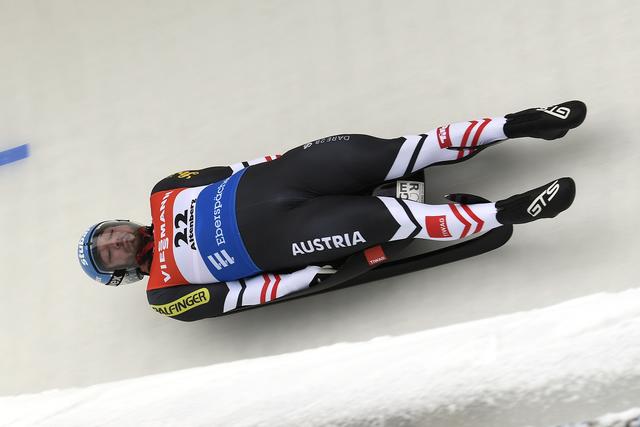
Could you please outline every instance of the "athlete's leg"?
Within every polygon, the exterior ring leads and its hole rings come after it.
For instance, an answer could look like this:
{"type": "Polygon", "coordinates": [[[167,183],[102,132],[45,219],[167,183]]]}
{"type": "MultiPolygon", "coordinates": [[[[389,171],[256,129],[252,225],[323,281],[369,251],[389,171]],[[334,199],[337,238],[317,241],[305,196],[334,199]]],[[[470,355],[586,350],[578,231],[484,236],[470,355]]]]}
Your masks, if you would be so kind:
{"type": "Polygon", "coordinates": [[[333,261],[384,242],[414,238],[447,241],[461,239],[476,233],[488,231],[501,225],[529,222],[537,219],[553,217],[570,206],[575,194],[575,186],[571,178],[562,178],[546,185],[495,203],[430,205],[388,197],[358,196],[324,196],[311,199],[292,209],[271,206],[265,213],[265,225],[258,221],[243,228],[243,237],[252,258],[258,267],[266,271],[274,271],[333,261]]]}
{"type": "Polygon", "coordinates": [[[381,183],[408,175],[434,164],[462,161],[474,153],[472,149],[459,149],[463,147],[479,147],[492,142],[506,139],[503,129],[506,120],[503,116],[491,119],[451,124],[420,135],[409,135],[393,139],[384,139],[361,134],[339,135],[321,139],[295,148],[285,153],[278,161],[288,180],[294,181],[299,188],[318,194],[351,194],[374,187],[381,183]]]}
{"type": "Polygon", "coordinates": [[[406,176],[431,165],[460,162],[472,156],[492,143],[510,138],[529,137],[552,139],[561,137],[584,120],[586,108],[581,101],[572,101],[542,109],[530,109],[500,117],[486,118],[442,126],[420,135],[410,135],[393,139],[384,139],[366,135],[352,134],[337,135],[317,140],[292,149],[276,161],[250,167],[244,180],[259,184],[267,192],[271,194],[286,185],[290,190],[298,190],[300,194],[311,196],[337,194],[355,194],[384,182],[406,176]]]}
{"type": "MultiPolygon", "coordinates": [[[[249,167],[241,179],[237,192],[236,207],[238,226],[244,242],[256,264],[262,269],[285,268],[304,265],[319,256],[315,262],[338,258],[358,250],[362,242],[356,242],[355,247],[339,247],[326,252],[318,250],[311,254],[293,255],[292,243],[352,232],[362,223],[373,227],[367,242],[379,242],[403,238],[410,220],[427,227],[426,217],[439,217],[441,213],[428,215],[423,204],[399,203],[415,213],[402,220],[385,221],[380,218],[395,218],[380,199],[363,197],[359,203],[343,197],[314,199],[321,196],[354,194],[373,187],[379,183],[406,175],[433,164],[462,161],[493,142],[510,137],[530,136],[552,139],[579,125],[586,115],[586,109],[580,101],[573,101],[545,110],[532,109],[498,118],[477,120],[440,127],[425,135],[388,140],[360,135],[344,135],[316,141],[293,149],[277,160],[249,167]],[[386,224],[397,224],[392,233],[386,224]]],[[[452,215],[462,225],[458,236],[454,225],[439,238],[454,239],[475,231],[479,222],[471,215],[476,215],[484,224],[480,230],[486,230],[496,212],[488,213],[479,204],[469,208],[469,214],[465,208],[453,209],[445,205],[434,210],[434,212],[446,211],[449,219],[452,215]],[[458,218],[455,211],[471,225],[458,218]],[[483,211],[475,214],[475,207],[483,211]]],[[[530,197],[539,197],[527,193],[513,202],[500,205],[508,212],[502,217],[520,220],[527,217],[519,213],[530,197]]]]}

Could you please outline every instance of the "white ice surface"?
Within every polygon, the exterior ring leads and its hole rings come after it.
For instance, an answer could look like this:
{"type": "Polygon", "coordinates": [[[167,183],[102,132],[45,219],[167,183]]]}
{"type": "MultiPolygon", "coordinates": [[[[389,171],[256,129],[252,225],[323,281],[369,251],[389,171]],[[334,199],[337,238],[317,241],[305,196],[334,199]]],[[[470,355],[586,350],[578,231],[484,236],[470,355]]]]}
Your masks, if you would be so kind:
{"type": "Polygon", "coordinates": [[[557,427],[640,427],[640,407],[638,407],[616,413],[609,413],[592,420],[566,424],[557,427]]]}
{"type": "MultiPolygon", "coordinates": [[[[586,401],[602,398],[619,384],[640,381],[640,289],[631,289],[624,292],[592,295],[546,308],[394,337],[381,337],[366,342],[338,344],[300,352],[220,364],[87,387],[0,398],[0,424],[17,426],[38,425],[68,426],[111,425],[157,426],[164,425],[268,426],[375,425],[509,425],[513,413],[533,426],[549,425],[542,412],[555,412],[555,421],[569,421],[560,413],[573,401],[586,401]]],[[[630,406],[629,402],[618,399],[618,404],[630,406]]]]}
{"type": "Polygon", "coordinates": [[[636,407],[623,412],[607,414],[604,415],[595,420],[595,425],[590,427],[608,426],[617,427],[640,427],[640,407],[636,407]],[[628,423],[631,420],[633,420],[633,424],[628,423]]]}

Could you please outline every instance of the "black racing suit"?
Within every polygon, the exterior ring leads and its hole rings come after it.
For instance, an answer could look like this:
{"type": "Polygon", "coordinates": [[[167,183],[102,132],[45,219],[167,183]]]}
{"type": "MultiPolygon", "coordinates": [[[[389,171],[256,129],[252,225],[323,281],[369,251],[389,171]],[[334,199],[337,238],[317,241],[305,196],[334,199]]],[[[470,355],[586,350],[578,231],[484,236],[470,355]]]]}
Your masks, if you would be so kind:
{"type": "MultiPolygon", "coordinates": [[[[335,261],[384,242],[409,238],[457,239],[479,230],[491,221],[493,204],[483,218],[478,212],[467,215],[460,209],[455,214],[462,222],[457,232],[452,213],[435,212],[432,217],[414,213],[422,206],[372,196],[372,189],[385,182],[412,175],[429,165],[458,162],[470,157],[482,149],[481,145],[506,138],[502,130],[504,119],[498,118],[447,125],[425,134],[387,139],[358,134],[331,136],[296,147],[275,160],[255,164],[243,163],[244,170],[237,187],[235,205],[238,228],[248,254],[262,273],[257,285],[242,279],[230,283],[220,282],[203,285],[188,284],[147,291],[149,302],[159,312],[181,320],[195,320],[229,313],[248,305],[264,303],[281,296],[285,293],[266,288],[275,282],[286,282],[285,276],[274,272],[286,273],[312,266],[335,265],[335,261]],[[249,301],[242,300],[252,286],[264,286],[259,298],[249,301]],[[430,230],[429,218],[434,219],[433,227],[440,227],[436,231],[430,230]],[[449,223],[442,226],[447,214],[449,223]]],[[[175,188],[203,186],[227,178],[240,168],[236,166],[215,167],[172,175],[157,184],[152,193],[175,188]]],[[[306,274],[304,287],[311,285],[324,271],[317,270],[306,274]]],[[[290,288],[289,292],[301,289],[299,284],[290,288]]]]}

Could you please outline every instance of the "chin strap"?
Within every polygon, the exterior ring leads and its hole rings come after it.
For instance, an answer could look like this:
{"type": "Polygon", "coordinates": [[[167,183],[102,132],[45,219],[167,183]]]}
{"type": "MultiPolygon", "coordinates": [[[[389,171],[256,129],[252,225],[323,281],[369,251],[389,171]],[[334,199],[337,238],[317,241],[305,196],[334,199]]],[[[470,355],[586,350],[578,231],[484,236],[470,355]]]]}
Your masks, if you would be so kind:
{"type": "Polygon", "coordinates": [[[136,255],[136,261],[140,267],[142,265],[148,260],[152,257],[153,249],[153,240],[152,227],[139,227],[141,228],[136,232],[141,236],[142,242],[140,249],[136,255]]]}

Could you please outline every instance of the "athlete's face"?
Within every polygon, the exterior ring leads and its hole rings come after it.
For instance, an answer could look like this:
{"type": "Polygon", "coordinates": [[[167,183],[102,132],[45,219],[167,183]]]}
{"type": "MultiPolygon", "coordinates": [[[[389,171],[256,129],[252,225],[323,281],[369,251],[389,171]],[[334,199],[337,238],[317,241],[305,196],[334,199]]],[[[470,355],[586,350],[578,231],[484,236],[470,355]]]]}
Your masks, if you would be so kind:
{"type": "Polygon", "coordinates": [[[98,254],[103,265],[107,269],[129,268],[137,265],[136,260],[136,256],[141,244],[141,236],[136,231],[137,227],[132,225],[123,224],[121,225],[113,226],[105,229],[96,239],[96,245],[98,254]]]}

